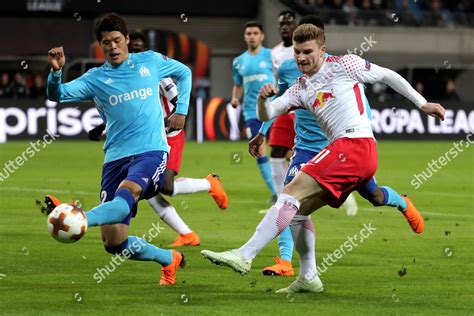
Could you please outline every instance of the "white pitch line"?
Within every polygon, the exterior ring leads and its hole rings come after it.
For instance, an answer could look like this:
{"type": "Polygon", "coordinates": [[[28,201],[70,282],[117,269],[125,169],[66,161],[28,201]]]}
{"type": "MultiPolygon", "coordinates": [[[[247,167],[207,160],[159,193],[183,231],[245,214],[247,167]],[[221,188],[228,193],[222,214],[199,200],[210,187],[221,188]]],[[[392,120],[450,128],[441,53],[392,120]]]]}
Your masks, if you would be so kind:
{"type": "Polygon", "coordinates": [[[47,189],[30,188],[18,187],[0,187],[1,192],[2,191],[24,192],[32,192],[56,194],[57,193],[62,194],[83,195],[94,195],[99,196],[99,191],[95,192],[87,191],[73,191],[69,190],[47,189]]]}
{"type": "MultiPolygon", "coordinates": [[[[474,218],[474,215],[470,215],[449,213],[439,213],[435,212],[423,211],[422,214],[423,215],[437,216],[444,217],[450,217],[469,218],[474,218]]],[[[358,209],[360,210],[374,212],[378,212],[382,211],[381,209],[377,208],[373,208],[359,207],[358,209]]]]}
{"type": "MultiPolygon", "coordinates": [[[[0,191],[26,192],[32,192],[58,194],[68,194],[76,196],[81,195],[100,196],[98,192],[86,191],[77,191],[54,189],[42,189],[34,188],[12,187],[0,187],[0,191]]],[[[435,216],[448,217],[457,217],[474,218],[474,215],[466,215],[447,213],[441,213],[431,212],[422,212],[423,214],[435,216]]],[[[255,200],[247,199],[239,199],[234,201],[237,203],[244,204],[258,204],[255,200]]],[[[434,195],[443,195],[443,192],[424,191],[422,192],[418,192],[419,194],[434,195]]],[[[381,210],[377,208],[371,208],[359,207],[359,211],[360,210],[375,212],[379,212],[381,210]]],[[[460,194],[456,195],[453,192],[452,196],[465,197],[473,197],[473,195],[464,194],[460,194]]],[[[204,198],[193,196],[193,200],[204,200],[204,198]]],[[[444,195],[448,195],[450,193],[444,193],[444,195]]]]}

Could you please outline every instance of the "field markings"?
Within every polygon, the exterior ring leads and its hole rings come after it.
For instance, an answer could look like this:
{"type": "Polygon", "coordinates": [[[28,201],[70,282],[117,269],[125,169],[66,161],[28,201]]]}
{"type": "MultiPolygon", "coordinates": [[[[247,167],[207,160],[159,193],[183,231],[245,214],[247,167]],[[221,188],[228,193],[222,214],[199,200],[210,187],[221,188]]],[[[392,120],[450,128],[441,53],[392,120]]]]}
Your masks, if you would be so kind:
{"type": "MultiPolygon", "coordinates": [[[[85,191],[77,191],[54,189],[25,188],[20,187],[5,187],[0,189],[3,191],[24,192],[36,192],[40,193],[61,194],[70,194],[75,196],[82,195],[99,196],[99,192],[85,191]]],[[[427,211],[421,213],[424,215],[436,216],[445,217],[455,217],[474,218],[474,215],[465,214],[445,213],[431,212],[427,211]]],[[[468,197],[472,198],[474,196],[468,194],[439,192],[429,191],[425,191],[421,192],[418,192],[418,194],[433,195],[439,195],[459,197],[468,197]]],[[[259,202],[251,199],[240,199],[233,201],[237,204],[252,204],[258,206],[259,202]]],[[[374,212],[380,212],[381,208],[359,207],[359,210],[374,212]]],[[[204,200],[208,200],[208,198],[193,196],[191,199],[199,201],[204,200]]]]}

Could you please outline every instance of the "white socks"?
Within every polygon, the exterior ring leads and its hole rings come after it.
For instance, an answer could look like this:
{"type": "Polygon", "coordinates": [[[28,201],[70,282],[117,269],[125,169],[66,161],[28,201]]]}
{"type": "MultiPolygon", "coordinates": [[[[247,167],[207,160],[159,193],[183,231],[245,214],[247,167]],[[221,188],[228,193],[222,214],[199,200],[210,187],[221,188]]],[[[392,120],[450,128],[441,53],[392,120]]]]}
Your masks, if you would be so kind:
{"type": "Polygon", "coordinates": [[[281,193],[275,205],[271,207],[267,214],[266,214],[257,227],[255,232],[248,242],[238,249],[238,250],[246,260],[253,259],[266,245],[283,231],[288,226],[298,210],[300,205],[299,201],[289,195],[281,193]]]}
{"type": "Polygon", "coordinates": [[[179,234],[186,234],[192,232],[192,231],[184,222],[178,214],[175,208],[164,199],[158,195],[149,199],[148,202],[163,221],[179,234]]]}
{"type": "Polygon", "coordinates": [[[282,192],[284,187],[284,183],[287,169],[286,160],[285,158],[270,158],[270,163],[273,181],[274,182],[275,190],[278,197],[282,192]]]}
{"type": "Polygon", "coordinates": [[[174,196],[180,194],[191,194],[196,192],[200,192],[204,191],[207,192],[211,189],[211,185],[209,181],[206,179],[181,178],[179,178],[174,181],[174,190],[172,196],[174,196]]]}
{"type": "Polygon", "coordinates": [[[299,255],[300,261],[300,278],[303,278],[309,281],[313,280],[317,275],[315,251],[315,233],[314,226],[310,217],[311,216],[295,215],[290,225],[295,246],[295,248],[299,255]]]}

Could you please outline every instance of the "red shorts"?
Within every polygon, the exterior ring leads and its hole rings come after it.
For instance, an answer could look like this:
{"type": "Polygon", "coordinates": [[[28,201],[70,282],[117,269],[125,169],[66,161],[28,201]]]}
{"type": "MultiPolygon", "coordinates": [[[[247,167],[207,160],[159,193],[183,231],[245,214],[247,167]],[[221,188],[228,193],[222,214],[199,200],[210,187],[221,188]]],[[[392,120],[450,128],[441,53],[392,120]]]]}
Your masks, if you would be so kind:
{"type": "Polygon", "coordinates": [[[170,146],[169,159],[167,165],[167,169],[170,169],[174,171],[178,174],[180,169],[184,147],[185,139],[185,134],[184,130],[178,134],[174,136],[166,138],[169,146],[170,146]]]}
{"type": "Polygon", "coordinates": [[[294,145],[295,132],[294,127],[294,114],[293,113],[289,114],[282,114],[277,117],[274,122],[271,128],[270,132],[269,145],[272,146],[279,146],[291,149],[294,145]]]}
{"type": "Polygon", "coordinates": [[[358,189],[358,187],[368,182],[375,174],[377,167],[377,154],[375,141],[371,138],[348,138],[344,137],[338,139],[323,149],[304,166],[301,170],[315,179],[321,185],[329,191],[321,199],[333,208],[339,208],[351,192],[358,189]]]}

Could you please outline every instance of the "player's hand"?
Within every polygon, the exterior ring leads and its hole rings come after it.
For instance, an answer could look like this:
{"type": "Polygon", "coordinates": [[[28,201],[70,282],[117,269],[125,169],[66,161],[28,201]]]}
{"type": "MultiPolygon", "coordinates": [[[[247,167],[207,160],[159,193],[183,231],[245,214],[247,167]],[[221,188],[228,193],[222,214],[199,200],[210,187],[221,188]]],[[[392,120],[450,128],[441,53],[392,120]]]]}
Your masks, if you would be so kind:
{"type": "Polygon", "coordinates": [[[230,102],[233,107],[236,108],[240,105],[240,101],[239,99],[234,97],[235,98],[232,98],[230,102]]]}
{"type": "Polygon", "coordinates": [[[261,146],[263,143],[265,139],[265,136],[259,133],[256,136],[249,141],[249,146],[248,144],[249,149],[248,150],[252,157],[257,158],[262,156],[262,152],[260,150],[261,146]]]}
{"type": "Polygon", "coordinates": [[[426,114],[440,119],[443,121],[445,117],[445,110],[443,106],[441,104],[437,103],[432,103],[428,102],[420,108],[426,114]]]}
{"type": "Polygon", "coordinates": [[[185,124],[186,115],[179,114],[175,113],[172,114],[172,115],[168,117],[168,132],[170,132],[183,129],[185,124]]]}
{"type": "Polygon", "coordinates": [[[99,141],[105,128],[105,124],[101,124],[92,129],[88,132],[88,138],[93,141],[99,141]]]}
{"type": "Polygon", "coordinates": [[[267,99],[275,95],[279,92],[278,88],[273,85],[274,84],[265,84],[261,89],[259,93],[259,98],[267,99]]]}
{"type": "Polygon", "coordinates": [[[48,63],[50,64],[54,71],[58,71],[59,70],[64,66],[65,62],[65,57],[63,48],[62,46],[60,47],[55,47],[49,50],[48,53],[48,63]]]}

